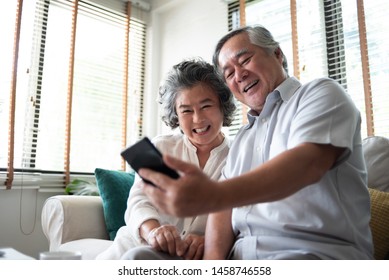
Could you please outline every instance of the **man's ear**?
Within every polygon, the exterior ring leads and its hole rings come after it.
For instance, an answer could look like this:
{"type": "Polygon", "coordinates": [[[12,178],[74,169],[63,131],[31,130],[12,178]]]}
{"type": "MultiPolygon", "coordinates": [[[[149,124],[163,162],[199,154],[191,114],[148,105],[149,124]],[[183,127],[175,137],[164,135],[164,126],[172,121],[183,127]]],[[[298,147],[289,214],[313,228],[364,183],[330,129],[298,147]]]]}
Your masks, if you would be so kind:
{"type": "Polygon", "coordinates": [[[278,47],[274,52],[276,57],[278,61],[283,64],[284,62],[284,56],[282,51],[280,47],[278,47]]]}
{"type": "Polygon", "coordinates": [[[276,52],[274,52],[277,58],[281,57],[282,55],[281,49],[279,47],[274,51],[276,52]]]}

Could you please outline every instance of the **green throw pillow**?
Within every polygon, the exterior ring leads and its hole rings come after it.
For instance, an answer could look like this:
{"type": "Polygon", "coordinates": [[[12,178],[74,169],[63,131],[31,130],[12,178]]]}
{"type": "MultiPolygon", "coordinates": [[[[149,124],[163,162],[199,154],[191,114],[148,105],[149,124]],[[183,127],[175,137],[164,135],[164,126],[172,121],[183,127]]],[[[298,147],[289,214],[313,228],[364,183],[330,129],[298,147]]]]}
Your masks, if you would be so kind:
{"type": "Polygon", "coordinates": [[[104,217],[110,240],[114,240],[114,239],[119,228],[125,225],[124,215],[127,205],[127,199],[131,188],[134,182],[134,173],[129,173],[122,171],[118,171],[95,168],[95,176],[97,184],[103,204],[104,217]]]}

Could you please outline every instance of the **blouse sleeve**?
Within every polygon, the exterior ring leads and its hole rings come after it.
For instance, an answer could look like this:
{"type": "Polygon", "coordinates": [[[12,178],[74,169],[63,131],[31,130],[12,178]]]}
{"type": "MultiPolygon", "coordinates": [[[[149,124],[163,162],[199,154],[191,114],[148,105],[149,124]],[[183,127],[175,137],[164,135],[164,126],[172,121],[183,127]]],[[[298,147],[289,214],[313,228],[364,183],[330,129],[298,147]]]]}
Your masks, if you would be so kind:
{"type": "Polygon", "coordinates": [[[127,208],[125,214],[125,220],[126,224],[130,229],[131,235],[135,240],[141,244],[145,242],[144,241],[139,234],[139,229],[142,224],[147,220],[154,219],[159,221],[160,217],[159,213],[151,203],[147,197],[140,188],[141,178],[136,174],[136,180],[130,192],[127,202],[127,208]]]}

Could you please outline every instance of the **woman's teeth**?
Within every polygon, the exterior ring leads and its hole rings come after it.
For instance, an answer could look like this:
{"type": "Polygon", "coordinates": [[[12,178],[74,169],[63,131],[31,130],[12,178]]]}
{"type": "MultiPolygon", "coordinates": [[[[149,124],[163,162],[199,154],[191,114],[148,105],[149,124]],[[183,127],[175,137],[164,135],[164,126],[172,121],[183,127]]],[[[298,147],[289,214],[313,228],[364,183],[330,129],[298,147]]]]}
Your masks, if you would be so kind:
{"type": "Polygon", "coordinates": [[[209,127],[205,127],[203,128],[195,129],[196,134],[197,133],[200,133],[205,132],[208,128],[209,127]]]}

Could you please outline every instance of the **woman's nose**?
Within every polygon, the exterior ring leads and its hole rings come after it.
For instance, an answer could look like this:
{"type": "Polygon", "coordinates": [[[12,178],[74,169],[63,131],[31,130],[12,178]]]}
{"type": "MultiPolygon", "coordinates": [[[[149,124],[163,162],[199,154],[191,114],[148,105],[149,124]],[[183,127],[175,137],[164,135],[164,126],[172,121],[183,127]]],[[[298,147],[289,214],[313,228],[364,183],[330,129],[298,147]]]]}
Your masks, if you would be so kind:
{"type": "Polygon", "coordinates": [[[195,123],[199,123],[203,121],[204,120],[204,116],[202,112],[200,111],[202,110],[197,110],[199,111],[195,111],[193,117],[193,122],[195,123]]]}

